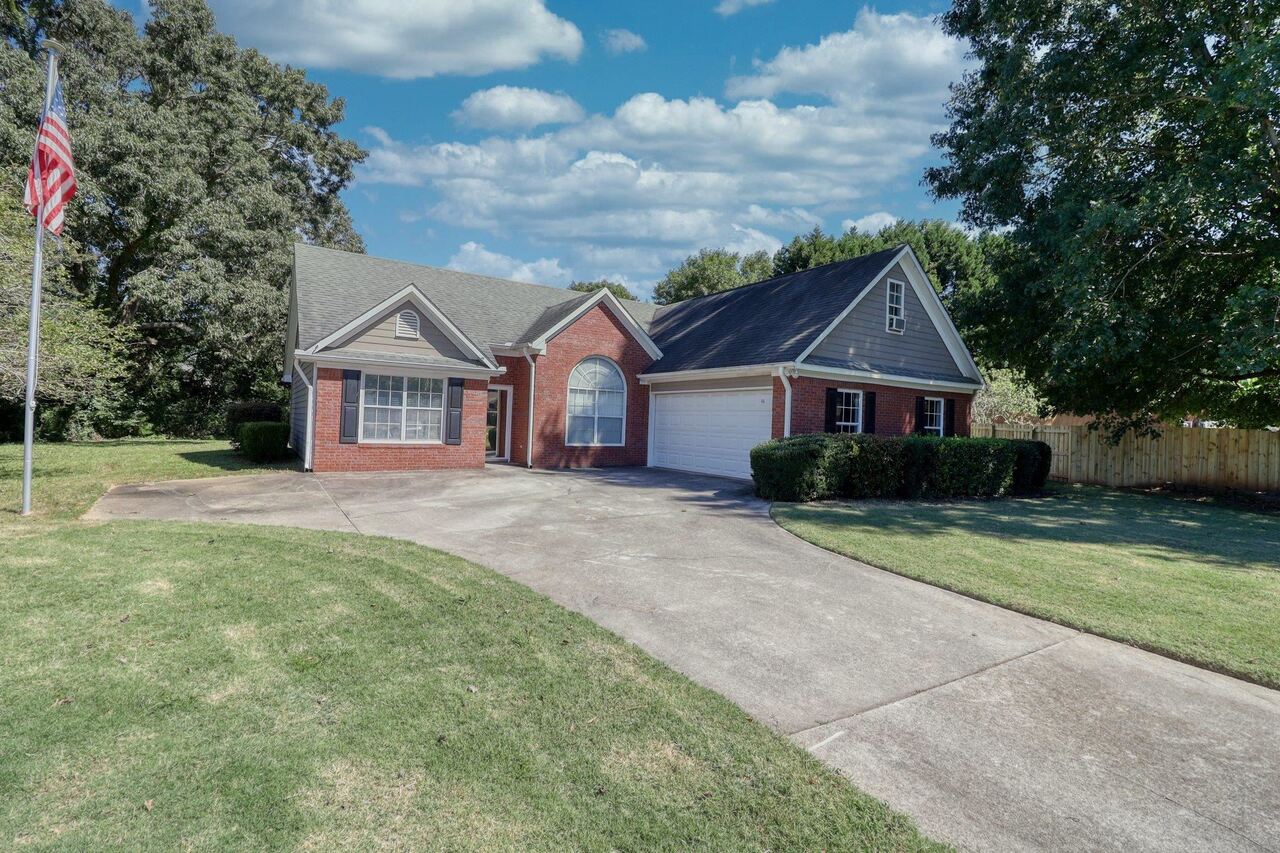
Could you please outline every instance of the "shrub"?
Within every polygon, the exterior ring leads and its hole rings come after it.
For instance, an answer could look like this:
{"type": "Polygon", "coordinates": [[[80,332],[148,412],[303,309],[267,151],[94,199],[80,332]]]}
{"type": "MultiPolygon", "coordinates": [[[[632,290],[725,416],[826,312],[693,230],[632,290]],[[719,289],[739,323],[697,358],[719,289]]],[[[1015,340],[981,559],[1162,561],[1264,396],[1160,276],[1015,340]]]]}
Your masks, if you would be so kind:
{"type": "Polygon", "coordinates": [[[758,496],[769,500],[786,501],[809,501],[835,496],[837,484],[830,475],[836,447],[830,436],[818,434],[795,436],[790,438],[766,442],[753,448],[750,455],[753,478],[758,496]]]}
{"type": "Polygon", "coordinates": [[[873,498],[893,498],[898,496],[901,490],[903,475],[903,444],[901,440],[873,435],[845,435],[831,436],[837,449],[828,470],[836,485],[835,494],[841,497],[858,499],[873,498]]]}
{"type": "Polygon", "coordinates": [[[225,434],[231,439],[233,446],[238,446],[241,425],[250,422],[278,422],[283,420],[283,409],[279,404],[269,401],[251,400],[233,403],[227,408],[225,416],[225,434]]]}
{"type": "Polygon", "coordinates": [[[941,439],[928,436],[912,435],[897,439],[902,445],[902,480],[898,495],[905,498],[918,498],[927,496],[927,489],[935,474],[937,466],[937,447],[941,439]]]}
{"type": "Polygon", "coordinates": [[[1029,440],[1014,440],[1013,444],[1017,455],[1012,490],[1016,494],[1024,494],[1038,492],[1044,488],[1050,472],[1052,457],[1052,448],[1046,442],[1029,440]]]}
{"type": "Polygon", "coordinates": [[[971,438],[953,438],[936,439],[936,459],[931,477],[925,483],[924,491],[927,496],[942,498],[969,496],[991,496],[1007,494],[1012,487],[1017,454],[1012,442],[1001,439],[971,438]]]}
{"type": "Polygon", "coordinates": [[[288,453],[289,425],[279,421],[252,421],[241,425],[239,439],[240,451],[253,462],[262,463],[283,459],[288,453]]]}

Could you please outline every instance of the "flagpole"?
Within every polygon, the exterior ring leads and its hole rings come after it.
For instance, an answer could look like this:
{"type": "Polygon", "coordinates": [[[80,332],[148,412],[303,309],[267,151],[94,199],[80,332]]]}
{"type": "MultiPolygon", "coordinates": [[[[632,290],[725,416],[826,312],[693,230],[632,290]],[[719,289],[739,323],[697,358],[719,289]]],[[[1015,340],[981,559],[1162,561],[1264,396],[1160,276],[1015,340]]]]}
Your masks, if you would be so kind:
{"type": "MultiPolygon", "coordinates": [[[[37,192],[36,233],[32,275],[24,421],[24,441],[22,503],[22,515],[30,515],[33,462],[34,427],[40,318],[43,242],[45,233],[44,221],[45,195],[42,183],[40,159],[38,155],[40,131],[38,127],[32,161],[34,182],[37,192]]],[[[44,105],[40,115],[41,122],[50,108],[55,83],[57,59],[62,46],[50,38],[42,42],[48,56],[48,62],[44,105]]]]}

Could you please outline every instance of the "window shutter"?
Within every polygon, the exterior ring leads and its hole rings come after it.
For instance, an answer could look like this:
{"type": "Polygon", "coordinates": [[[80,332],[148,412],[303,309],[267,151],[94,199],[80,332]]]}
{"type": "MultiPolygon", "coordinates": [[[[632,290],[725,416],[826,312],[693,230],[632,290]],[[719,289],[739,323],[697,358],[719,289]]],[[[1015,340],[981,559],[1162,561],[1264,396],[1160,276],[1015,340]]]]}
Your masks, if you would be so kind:
{"type": "Polygon", "coordinates": [[[460,378],[449,378],[448,385],[445,438],[445,444],[461,445],[462,437],[462,410],[464,391],[464,380],[460,378]]]}
{"type": "Polygon", "coordinates": [[[358,443],[359,415],[359,396],[361,372],[357,370],[343,370],[340,428],[339,443],[358,443]]]}
{"type": "Polygon", "coordinates": [[[838,396],[839,392],[834,388],[827,388],[825,394],[825,422],[824,431],[828,433],[833,433],[837,431],[836,423],[837,413],[838,396]]]}
{"type": "Polygon", "coordinates": [[[922,434],[925,430],[925,397],[915,397],[915,421],[914,432],[922,434]]]}
{"type": "Polygon", "coordinates": [[[955,412],[956,408],[954,399],[946,399],[944,406],[944,435],[953,437],[956,433],[955,426],[955,412]]]}
{"type": "Polygon", "coordinates": [[[876,431],[876,392],[864,392],[863,396],[862,431],[868,434],[874,434],[876,431]]]}

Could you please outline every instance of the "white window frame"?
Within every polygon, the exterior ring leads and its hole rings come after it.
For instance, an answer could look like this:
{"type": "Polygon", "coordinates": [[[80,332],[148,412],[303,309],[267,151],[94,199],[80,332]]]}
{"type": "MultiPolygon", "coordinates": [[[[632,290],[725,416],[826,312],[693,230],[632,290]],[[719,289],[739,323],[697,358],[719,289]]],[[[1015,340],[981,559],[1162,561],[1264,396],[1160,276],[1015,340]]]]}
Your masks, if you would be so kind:
{"type": "MultiPolygon", "coordinates": [[[[602,355],[590,355],[581,359],[570,369],[566,385],[564,433],[564,442],[566,447],[621,447],[626,445],[627,418],[629,397],[626,375],[614,360],[602,355]],[[582,363],[593,358],[598,358],[612,365],[622,380],[622,422],[621,441],[614,443],[601,443],[597,442],[581,443],[569,441],[571,411],[570,404],[573,388],[571,384],[574,370],[582,363]]],[[[599,435],[598,422],[599,418],[597,401],[593,418],[593,435],[599,435]]],[[[599,389],[589,389],[595,391],[598,402],[599,389]]]]}
{"type": "Polygon", "coordinates": [[[886,331],[893,334],[905,334],[905,303],[906,283],[893,278],[887,279],[886,290],[886,331]],[[898,313],[895,317],[894,310],[893,295],[895,284],[899,290],[900,298],[897,307],[898,313]]]}
{"type": "Polygon", "coordinates": [[[447,415],[448,377],[415,374],[363,371],[362,369],[358,397],[358,411],[357,444],[409,445],[438,445],[444,443],[447,415]],[[397,378],[404,379],[406,389],[401,391],[402,397],[400,408],[401,439],[364,438],[365,412],[365,393],[366,383],[369,376],[397,378]],[[408,396],[407,384],[410,379],[432,380],[441,382],[441,435],[439,439],[420,438],[414,439],[405,438],[407,410],[411,408],[427,411],[435,411],[435,409],[407,406],[408,396]]]}
{"type": "Polygon", "coordinates": [[[931,434],[940,437],[944,437],[946,428],[945,421],[946,414],[945,405],[945,399],[938,397],[924,397],[924,424],[922,424],[922,432],[926,434],[931,434]],[[935,428],[928,426],[929,410],[929,405],[931,402],[936,403],[938,407],[938,426],[935,428]]]}
{"type": "Polygon", "coordinates": [[[838,433],[862,433],[865,416],[865,395],[861,389],[837,388],[837,393],[842,395],[846,394],[857,395],[857,421],[841,421],[839,414],[841,408],[848,408],[842,405],[842,400],[837,401],[835,426],[838,433]],[[851,430],[841,429],[846,426],[853,426],[851,430]]]}
{"type": "Polygon", "coordinates": [[[417,312],[409,307],[396,313],[394,338],[417,340],[421,337],[421,319],[417,312]],[[406,318],[411,318],[411,325],[405,322],[406,318]]]}

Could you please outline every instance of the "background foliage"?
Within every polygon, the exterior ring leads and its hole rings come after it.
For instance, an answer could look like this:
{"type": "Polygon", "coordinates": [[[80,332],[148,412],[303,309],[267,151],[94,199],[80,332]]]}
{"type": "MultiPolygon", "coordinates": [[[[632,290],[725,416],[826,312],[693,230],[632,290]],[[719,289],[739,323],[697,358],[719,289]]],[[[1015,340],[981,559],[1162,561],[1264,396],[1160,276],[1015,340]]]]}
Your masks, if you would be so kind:
{"type": "MultiPolygon", "coordinates": [[[[155,0],[141,33],[130,15],[97,0],[20,1],[18,19],[3,18],[0,76],[0,185],[21,191],[43,92],[43,73],[36,49],[40,37],[54,36],[68,49],[61,66],[81,190],[68,209],[66,233],[78,248],[50,260],[75,305],[92,307],[117,340],[130,342],[117,396],[129,402],[126,410],[88,412],[103,433],[128,428],[194,435],[218,424],[227,401],[248,397],[278,398],[291,245],[297,239],[350,250],[364,250],[339,196],[364,153],[332,129],[343,116],[343,104],[297,69],[279,66],[215,30],[213,16],[203,0],[155,0]]],[[[79,405],[88,411],[102,396],[78,394],[79,405]]],[[[41,398],[59,399],[56,387],[41,385],[41,398]]],[[[53,370],[43,371],[42,383],[54,382],[53,370]]]]}

